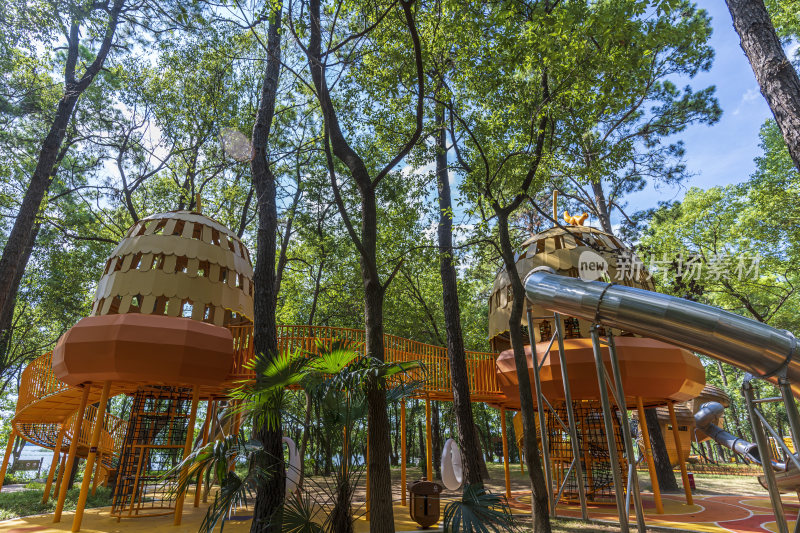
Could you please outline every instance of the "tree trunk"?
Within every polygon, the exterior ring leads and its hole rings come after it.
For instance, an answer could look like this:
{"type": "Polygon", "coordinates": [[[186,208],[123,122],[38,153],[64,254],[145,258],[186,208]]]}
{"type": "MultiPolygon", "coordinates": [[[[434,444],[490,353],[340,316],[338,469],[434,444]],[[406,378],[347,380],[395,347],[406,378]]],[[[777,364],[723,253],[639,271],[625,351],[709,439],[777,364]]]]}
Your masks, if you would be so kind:
{"type": "Polygon", "coordinates": [[[80,29],[76,21],[72,20],[67,41],[67,55],[64,74],[65,78],[64,93],[57,106],[53,121],[41,147],[35,169],[0,259],[0,310],[5,308],[14,296],[11,290],[18,271],[26,268],[25,251],[44,197],[51,183],[53,172],[74,108],[83,92],[87,89],[103,66],[113,41],[120,13],[124,4],[124,0],[115,0],[109,11],[109,19],[101,45],[95,58],[87,67],[81,79],[75,79],[75,70],[79,57],[80,45],[79,41],[80,29]]]}
{"type": "Polygon", "coordinates": [[[762,94],[767,101],[786,142],[791,157],[797,169],[800,170],[800,79],[797,72],[787,58],[771,21],[763,0],[725,0],[732,17],[734,27],[740,38],[740,44],[750,62],[762,94]]]}
{"type": "Polygon", "coordinates": [[[444,110],[437,105],[437,124],[439,128],[437,138],[436,169],[440,217],[437,233],[440,258],[440,273],[443,291],[443,305],[447,342],[447,352],[450,368],[453,393],[453,407],[458,429],[458,441],[461,448],[465,482],[471,484],[483,484],[481,472],[486,469],[477,441],[477,435],[472,411],[465,351],[460,319],[460,307],[457,283],[457,276],[454,264],[452,226],[452,204],[446,150],[446,130],[444,126],[444,110]]]}
{"type": "Polygon", "coordinates": [[[662,492],[669,493],[680,492],[668,454],[661,428],[659,423],[657,411],[654,407],[645,410],[645,417],[650,438],[654,461],[659,486],[662,492]]]}
{"type": "MultiPolygon", "coordinates": [[[[16,271],[8,297],[6,299],[6,305],[0,313],[0,360],[3,364],[0,367],[0,374],[4,374],[10,365],[9,357],[11,349],[11,343],[13,332],[12,328],[17,295],[20,283],[25,271],[24,266],[16,271]]],[[[20,261],[20,265],[27,265],[33,250],[38,233],[41,225],[37,222],[32,230],[20,261]]]]}
{"type": "Polygon", "coordinates": [[[611,224],[610,214],[606,197],[602,185],[602,181],[597,181],[592,183],[592,186],[595,197],[595,205],[597,213],[603,231],[613,234],[613,228],[611,224]]]}
{"type": "MultiPolygon", "coordinates": [[[[257,193],[258,213],[257,256],[254,275],[254,348],[256,353],[272,358],[278,355],[276,318],[275,313],[277,300],[275,263],[276,235],[278,227],[275,178],[270,167],[268,152],[271,125],[274,114],[280,70],[280,45],[281,7],[279,3],[270,16],[267,48],[268,58],[262,86],[260,100],[252,135],[253,155],[251,162],[252,179],[257,193]]],[[[281,412],[262,413],[267,416],[254,432],[266,452],[266,456],[260,466],[270,473],[266,482],[258,486],[254,507],[251,533],[276,532],[281,530],[280,512],[283,504],[285,476],[282,441],[281,412]]]]}
{"type": "Polygon", "coordinates": [[[535,410],[533,402],[533,390],[531,386],[527,359],[524,348],[524,340],[522,334],[521,323],[526,297],[524,288],[517,273],[513,247],[510,239],[507,213],[503,210],[495,209],[501,250],[505,267],[511,281],[513,299],[509,321],[509,331],[519,385],[519,391],[522,419],[525,454],[532,490],[533,529],[537,533],[549,533],[551,529],[548,507],[548,489],[538,451],[538,441],[535,422],[535,410]]]}

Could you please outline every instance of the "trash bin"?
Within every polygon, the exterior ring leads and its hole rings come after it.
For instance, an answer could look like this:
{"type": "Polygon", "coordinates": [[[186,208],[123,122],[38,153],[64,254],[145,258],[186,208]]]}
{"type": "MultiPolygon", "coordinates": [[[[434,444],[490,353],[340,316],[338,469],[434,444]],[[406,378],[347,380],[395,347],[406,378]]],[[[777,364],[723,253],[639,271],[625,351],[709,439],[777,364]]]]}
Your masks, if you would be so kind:
{"type": "Polygon", "coordinates": [[[690,489],[695,491],[696,487],[695,482],[694,475],[692,472],[688,472],[687,475],[689,481],[690,489]]]}
{"type": "Polygon", "coordinates": [[[443,490],[443,486],[423,478],[417,481],[408,483],[410,516],[415,521],[423,528],[430,527],[438,522],[440,515],[440,494],[443,490]]]}

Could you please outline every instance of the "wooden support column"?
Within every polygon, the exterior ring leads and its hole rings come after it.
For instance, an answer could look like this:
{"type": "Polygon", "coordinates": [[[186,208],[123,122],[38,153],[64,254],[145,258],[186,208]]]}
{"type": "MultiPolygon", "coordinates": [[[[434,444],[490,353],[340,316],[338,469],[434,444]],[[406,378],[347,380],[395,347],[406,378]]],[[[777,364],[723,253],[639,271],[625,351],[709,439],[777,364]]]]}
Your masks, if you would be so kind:
{"type": "MultiPolygon", "coordinates": [[[[187,458],[191,452],[194,439],[194,430],[199,399],[199,386],[195,385],[193,388],[193,395],[184,448],[183,459],[187,458]]],[[[183,507],[186,490],[182,490],[178,493],[175,505],[174,525],[181,525],[183,507]]],[[[188,468],[184,467],[181,472],[179,484],[185,484],[186,477],[188,474],[188,468]]]]}
{"type": "Polygon", "coordinates": [[[91,493],[93,497],[96,493],[97,486],[98,486],[101,473],[102,461],[103,457],[102,454],[99,454],[96,461],[95,465],[94,474],[92,482],[91,493]]]}
{"type": "Polygon", "coordinates": [[[54,513],[54,523],[60,522],[69,482],[69,477],[74,464],[76,453],[85,414],[86,407],[91,387],[91,384],[85,384],[83,389],[83,393],[80,402],[79,407],[76,413],[72,431],[71,440],[66,462],[61,476],[62,480],[59,488],[56,509],[54,513]]]}
{"type": "Polygon", "coordinates": [[[645,459],[647,462],[657,513],[662,515],[664,512],[663,503],[661,497],[660,487],[658,481],[651,445],[642,398],[636,397],[640,430],[641,430],[645,448],[645,459]]]}
{"type": "Polygon", "coordinates": [[[433,481],[433,469],[432,432],[431,409],[430,399],[426,397],[425,404],[426,426],[426,476],[429,481],[433,481]]]}
{"type": "Polygon", "coordinates": [[[106,381],[103,386],[100,402],[96,412],[95,422],[91,437],[90,444],[89,453],[87,457],[83,478],[72,526],[72,532],[80,531],[82,518],[90,487],[93,468],[97,458],[99,441],[105,420],[105,413],[107,406],[110,391],[111,381],[106,381]]]}
{"type": "Polygon", "coordinates": [[[61,455],[61,450],[66,426],[65,422],[60,425],[55,445],[53,449],[53,457],[47,479],[41,503],[46,504],[49,498],[53,482],[61,455]]]}
{"type": "Polygon", "coordinates": [[[675,442],[677,459],[680,466],[686,501],[687,505],[693,505],[693,497],[689,481],[685,458],[683,456],[683,452],[680,439],[676,416],[674,408],[674,402],[670,402],[668,405],[670,420],[672,425],[673,437],[675,442]]]}
{"type": "Polygon", "coordinates": [[[401,445],[401,505],[406,507],[406,470],[407,466],[406,433],[406,403],[404,399],[401,403],[400,413],[401,423],[400,435],[401,445]]]}
{"type": "Polygon", "coordinates": [[[61,454],[61,458],[58,475],[56,479],[55,486],[53,492],[54,497],[58,498],[57,497],[60,491],[60,488],[63,477],[65,466],[66,459],[68,454],[64,453],[65,454],[61,454]]]}
{"type": "MultiPolygon", "coordinates": [[[[206,415],[202,430],[202,447],[208,444],[210,428],[210,422],[212,414],[212,408],[213,400],[207,401],[206,415]]],[[[199,506],[203,484],[203,471],[201,468],[197,475],[197,479],[195,487],[195,495],[193,504],[194,508],[199,506]]]]}
{"type": "MultiPolygon", "coordinates": [[[[241,404],[238,400],[235,404],[232,404],[235,411],[234,418],[234,425],[232,431],[232,435],[238,436],[240,432],[241,426],[241,413],[240,408],[241,404]]],[[[230,472],[234,472],[236,464],[236,458],[234,457],[231,462],[229,469],[230,472]]]]}
{"type": "Polygon", "coordinates": [[[506,408],[500,407],[502,441],[503,449],[504,471],[505,479],[506,497],[509,501],[511,499],[510,482],[509,452],[507,431],[506,412],[506,408]]]}
{"type": "Polygon", "coordinates": [[[16,430],[12,426],[12,431],[11,431],[3,459],[2,466],[0,469],[0,490],[2,490],[2,485],[3,485],[8,466],[13,449],[14,444],[17,435],[16,430]]]}

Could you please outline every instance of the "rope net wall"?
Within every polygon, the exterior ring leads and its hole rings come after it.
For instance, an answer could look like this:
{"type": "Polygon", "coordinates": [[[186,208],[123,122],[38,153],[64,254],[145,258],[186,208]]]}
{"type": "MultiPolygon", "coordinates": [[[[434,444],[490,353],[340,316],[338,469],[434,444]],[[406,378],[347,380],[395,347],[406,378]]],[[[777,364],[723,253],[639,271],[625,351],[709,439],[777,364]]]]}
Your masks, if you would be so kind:
{"type": "Polygon", "coordinates": [[[128,429],[121,451],[116,485],[112,503],[112,516],[120,517],[150,516],[170,513],[174,510],[176,493],[174,489],[177,482],[176,476],[165,478],[165,474],[174,469],[182,460],[191,405],[191,388],[145,387],[137,390],[134,396],[128,429]]]}
{"type": "MultiPolygon", "coordinates": [[[[593,502],[615,504],[613,477],[601,406],[597,401],[574,401],[573,405],[580,448],[582,454],[581,461],[585,491],[588,500],[593,502]]],[[[547,418],[548,439],[553,476],[557,490],[562,484],[573,459],[570,436],[551,413],[547,418]]],[[[614,434],[623,484],[627,486],[627,461],[623,454],[624,446],[618,412],[614,411],[616,415],[613,419],[614,434]]],[[[574,469],[570,472],[561,497],[563,501],[572,502],[578,501],[577,477],[574,469]]],[[[565,404],[555,407],[557,416],[566,423],[567,419],[565,404]]]]}

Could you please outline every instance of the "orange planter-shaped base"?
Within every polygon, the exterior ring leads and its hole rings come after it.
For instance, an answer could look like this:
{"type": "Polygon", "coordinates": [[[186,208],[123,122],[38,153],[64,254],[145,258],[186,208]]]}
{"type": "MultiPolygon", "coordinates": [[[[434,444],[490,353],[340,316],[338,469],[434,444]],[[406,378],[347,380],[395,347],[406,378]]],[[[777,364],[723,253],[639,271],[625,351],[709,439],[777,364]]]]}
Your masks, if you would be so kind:
{"type": "MultiPolygon", "coordinates": [[[[705,373],[699,358],[686,350],[654,339],[627,336],[614,338],[626,397],[630,408],[635,407],[635,397],[641,396],[646,405],[662,405],[669,400],[680,402],[688,401],[701,393],[705,384],[705,373]]],[[[566,362],[573,400],[599,400],[598,382],[591,339],[585,338],[572,338],[564,340],[566,362]]],[[[545,358],[540,374],[543,394],[551,403],[564,399],[564,394],[557,342],[548,354],[544,354],[548,343],[537,343],[538,360],[545,358]]],[[[512,350],[506,350],[499,355],[496,361],[499,385],[507,397],[506,408],[519,409],[519,389],[514,359],[512,350]]],[[[530,346],[525,346],[532,390],[534,386],[533,370],[530,346]]],[[[602,353],[608,375],[612,377],[607,346],[603,346],[602,353]]]]}
{"type": "Polygon", "coordinates": [[[141,382],[171,385],[218,385],[229,376],[233,358],[233,343],[230,331],[226,328],[184,318],[136,314],[119,314],[84,318],[60,338],[54,350],[52,360],[54,372],[59,379],[70,385],[76,385],[87,382],[141,382]]]}

